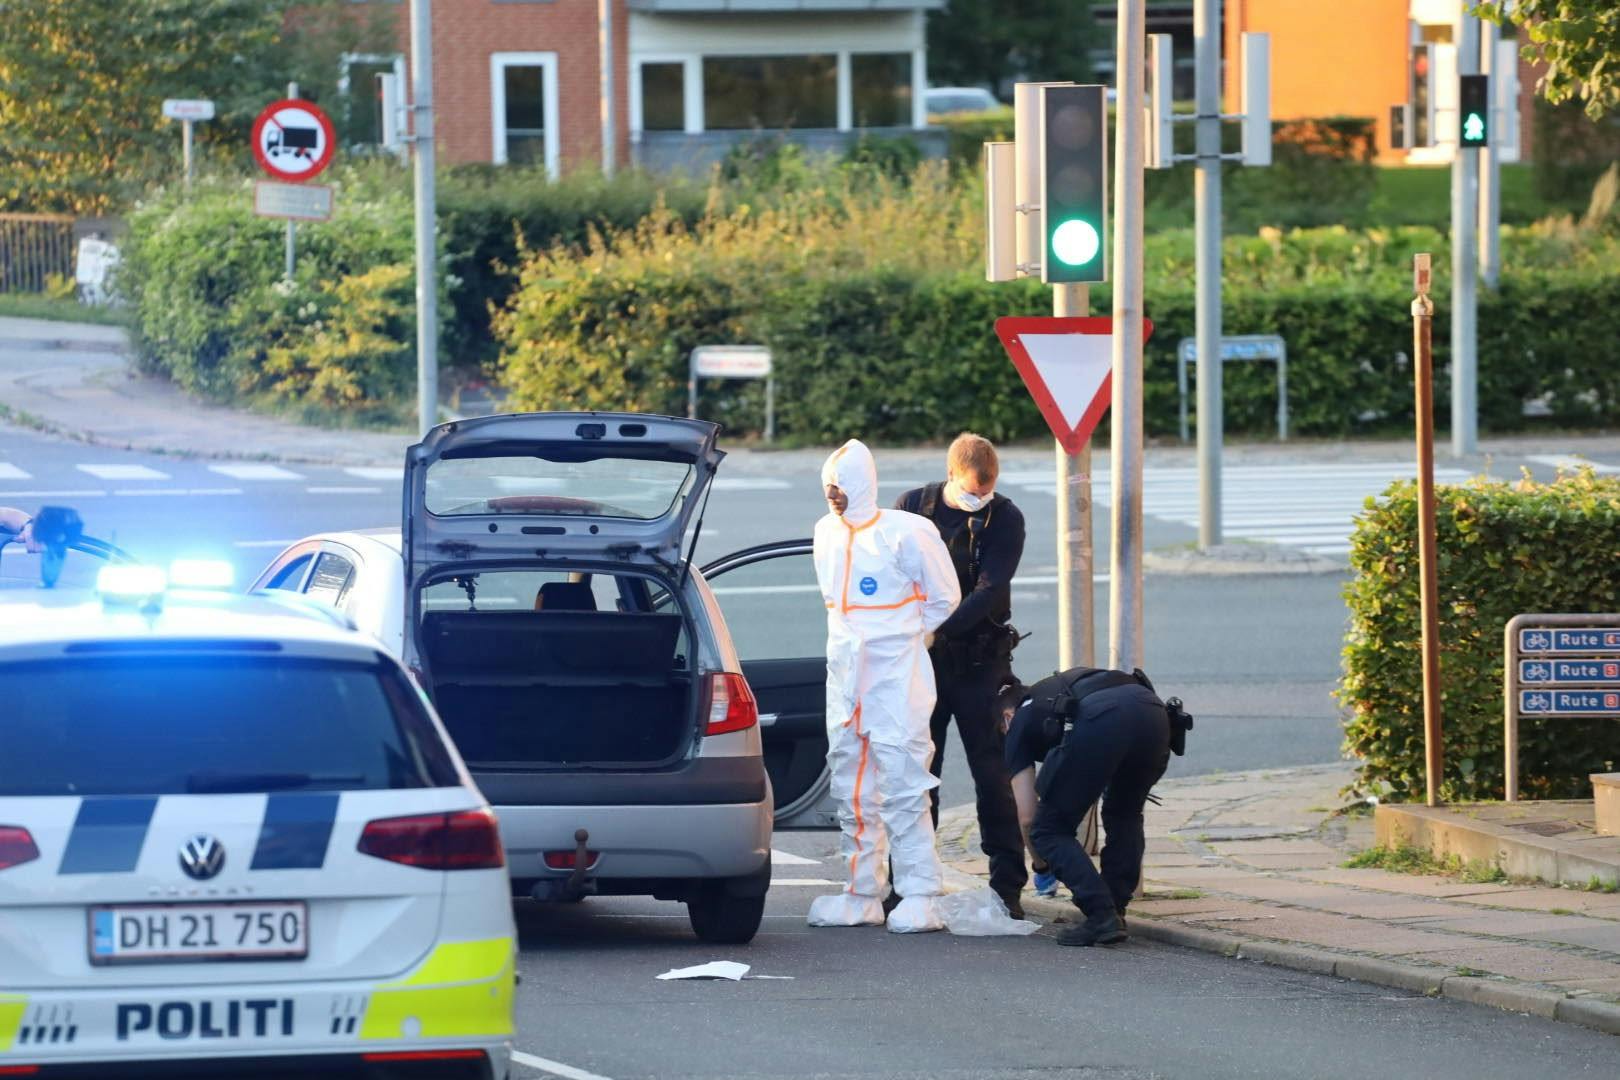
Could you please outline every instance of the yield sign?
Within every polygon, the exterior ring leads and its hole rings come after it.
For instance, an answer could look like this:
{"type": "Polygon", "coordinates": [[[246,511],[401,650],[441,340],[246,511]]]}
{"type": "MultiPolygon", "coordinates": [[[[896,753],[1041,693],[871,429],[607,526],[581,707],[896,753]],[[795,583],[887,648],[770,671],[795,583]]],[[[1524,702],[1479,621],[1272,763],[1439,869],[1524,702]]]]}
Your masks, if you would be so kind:
{"type": "MultiPolygon", "coordinates": [[[[1109,317],[1002,317],[995,322],[996,332],[1053,434],[1069,455],[1083,449],[1110,403],[1113,319],[1109,317]]],[[[1143,341],[1152,335],[1152,322],[1143,318],[1143,341]]]]}

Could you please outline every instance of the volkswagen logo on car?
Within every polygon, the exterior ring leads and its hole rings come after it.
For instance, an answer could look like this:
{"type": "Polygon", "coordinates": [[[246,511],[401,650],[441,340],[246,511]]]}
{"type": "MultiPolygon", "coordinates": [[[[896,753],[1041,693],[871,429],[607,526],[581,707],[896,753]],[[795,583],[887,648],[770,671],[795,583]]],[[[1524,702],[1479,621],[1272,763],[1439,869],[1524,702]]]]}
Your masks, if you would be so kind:
{"type": "Polygon", "coordinates": [[[180,850],[179,861],[182,869],[189,877],[200,881],[212,879],[222,870],[225,862],[225,849],[217,839],[205,834],[199,834],[190,838],[180,850]]]}

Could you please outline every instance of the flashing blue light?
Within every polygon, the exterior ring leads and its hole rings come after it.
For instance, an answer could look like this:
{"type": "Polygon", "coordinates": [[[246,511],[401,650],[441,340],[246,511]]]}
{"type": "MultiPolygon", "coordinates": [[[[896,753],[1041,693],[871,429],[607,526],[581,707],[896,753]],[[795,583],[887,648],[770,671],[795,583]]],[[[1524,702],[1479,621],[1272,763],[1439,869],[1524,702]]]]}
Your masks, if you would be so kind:
{"type": "Polygon", "coordinates": [[[166,576],[161,568],[141,565],[104,566],[97,575],[97,592],[108,601],[134,602],[154,599],[161,596],[167,585],[166,576]]]}
{"type": "Polygon", "coordinates": [[[215,590],[232,588],[235,582],[234,567],[224,560],[181,558],[171,562],[168,575],[168,584],[178,588],[215,590]]]}

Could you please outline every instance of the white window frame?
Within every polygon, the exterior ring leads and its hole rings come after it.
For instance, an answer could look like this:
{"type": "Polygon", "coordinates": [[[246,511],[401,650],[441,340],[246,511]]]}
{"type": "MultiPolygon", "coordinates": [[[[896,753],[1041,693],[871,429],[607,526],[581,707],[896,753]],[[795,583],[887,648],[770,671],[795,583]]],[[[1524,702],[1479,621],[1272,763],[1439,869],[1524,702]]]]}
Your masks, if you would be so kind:
{"type": "Polygon", "coordinates": [[[898,127],[923,128],[927,126],[926,98],[927,82],[926,69],[926,49],[902,50],[857,49],[840,51],[839,56],[838,130],[848,132],[870,130],[855,127],[853,99],[853,58],[857,56],[911,56],[911,116],[898,127]]]}
{"type": "Polygon", "coordinates": [[[645,64],[678,64],[682,65],[683,87],[683,131],[687,134],[701,134],[704,130],[704,111],[702,69],[702,57],[695,54],[648,53],[632,55],[630,62],[629,85],[629,122],[632,139],[638,139],[643,133],[642,81],[641,67],[645,64]]]}
{"type": "Polygon", "coordinates": [[[507,141],[505,75],[507,69],[513,67],[538,67],[542,69],[544,133],[544,160],[546,168],[554,179],[560,173],[560,131],[558,91],[558,54],[554,52],[495,52],[490,55],[492,146],[492,161],[496,164],[507,164],[507,141]]]}

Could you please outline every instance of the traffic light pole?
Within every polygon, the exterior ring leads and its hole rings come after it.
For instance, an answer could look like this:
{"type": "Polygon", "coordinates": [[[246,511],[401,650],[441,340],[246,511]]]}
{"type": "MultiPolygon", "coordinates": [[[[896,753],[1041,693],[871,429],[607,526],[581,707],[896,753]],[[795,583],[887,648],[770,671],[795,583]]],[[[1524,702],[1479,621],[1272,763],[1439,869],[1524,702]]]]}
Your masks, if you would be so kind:
{"type": "MultiPolygon", "coordinates": [[[[1476,253],[1480,160],[1477,150],[1461,147],[1461,112],[1458,108],[1459,141],[1452,167],[1451,255],[1452,259],[1451,379],[1451,439],[1453,456],[1468,456],[1477,450],[1477,377],[1476,330],[1478,258],[1476,253]]],[[[1480,20],[1465,13],[1459,16],[1457,37],[1456,64],[1458,76],[1478,74],[1480,54],[1480,20]]]]}
{"type": "Polygon", "coordinates": [[[1480,277],[1487,289],[1496,289],[1500,272],[1500,156],[1498,147],[1506,142],[1511,123],[1507,117],[1498,115],[1495,106],[1501,95],[1499,90],[1502,80],[1510,77],[1510,73],[1498,71],[1497,54],[1501,30],[1495,22],[1481,21],[1482,38],[1480,52],[1483,70],[1490,78],[1490,94],[1487,105],[1490,117],[1491,141],[1480,150],[1479,256],[1480,277]]]}
{"type": "MultiPolygon", "coordinates": [[[[1054,440],[1058,497],[1057,505],[1059,640],[1059,668],[1065,670],[1077,666],[1095,667],[1092,451],[1089,442],[1076,454],[1069,455],[1061,443],[1054,440]]],[[[1059,317],[1090,315],[1089,286],[1082,284],[1057,284],[1053,286],[1053,315],[1059,317]]]]}
{"type": "Polygon", "coordinates": [[[1196,285],[1195,335],[1196,339],[1197,452],[1199,485],[1199,547],[1206,549],[1222,543],[1223,365],[1221,349],[1222,325],[1222,182],[1220,66],[1221,0],[1197,0],[1194,13],[1196,84],[1196,175],[1195,179],[1196,285]]]}
{"type": "MultiPolygon", "coordinates": [[[[1121,0],[1118,6],[1114,245],[1111,434],[1112,521],[1110,555],[1110,629],[1109,668],[1127,671],[1143,666],[1142,583],[1143,384],[1144,100],[1145,0],[1121,0]]],[[[1203,363],[1200,371],[1215,365],[1203,363]]]]}

